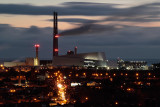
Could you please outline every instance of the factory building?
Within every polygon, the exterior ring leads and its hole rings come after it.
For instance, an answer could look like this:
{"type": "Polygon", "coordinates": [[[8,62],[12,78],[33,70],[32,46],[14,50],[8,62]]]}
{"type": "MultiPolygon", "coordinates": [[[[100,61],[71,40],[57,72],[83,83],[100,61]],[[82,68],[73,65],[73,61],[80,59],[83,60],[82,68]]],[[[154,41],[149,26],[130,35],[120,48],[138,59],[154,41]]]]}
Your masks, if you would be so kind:
{"type": "Polygon", "coordinates": [[[55,56],[54,55],[53,66],[64,66],[69,67],[73,66],[84,67],[106,67],[106,60],[105,53],[103,52],[94,52],[90,53],[84,53],[74,54],[70,54],[59,56],[55,56]]]}
{"type": "Polygon", "coordinates": [[[59,56],[58,53],[58,36],[59,38],[58,29],[58,20],[57,16],[58,16],[57,12],[54,12],[53,21],[54,21],[53,24],[53,58],[52,62],[53,66],[62,66],[69,67],[73,66],[84,67],[106,67],[106,62],[105,53],[101,52],[84,53],[81,53],[77,54],[77,48],[76,46],[73,53],[73,51],[69,51],[68,50],[67,55],[63,55],[59,56]]]}
{"type": "Polygon", "coordinates": [[[145,61],[125,61],[121,59],[118,59],[117,61],[118,67],[119,69],[124,70],[148,70],[147,62],[145,61]]]}
{"type": "Polygon", "coordinates": [[[160,63],[154,63],[153,65],[152,63],[151,69],[154,70],[160,70],[160,63]]]}
{"type": "MultiPolygon", "coordinates": [[[[63,67],[61,66],[67,67],[71,67],[75,66],[79,67],[83,67],[90,68],[88,67],[95,68],[106,67],[106,59],[105,54],[104,52],[100,52],[82,53],[77,53],[77,47],[74,48],[74,51],[68,51],[66,55],[58,55],[59,51],[58,46],[58,39],[60,35],[58,33],[58,16],[57,12],[54,12],[53,15],[53,47],[53,51],[52,49],[53,54],[52,65],[54,66],[63,67]]],[[[50,60],[46,60],[40,61],[39,56],[38,58],[39,53],[39,49],[40,45],[39,44],[35,44],[36,56],[35,58],[31,57],[32,58],[26,58],[25,62],[16,62],[6,63],[5,65],[10,67],[17,66],[38,66],[42,65],[43,66],[47,66],[51,64],[51,62],[50,60]]]]}
{"type": "Polygon", "coordinates": [[[4,64],[2,64],[6,67],[10,67],[19,66],[25,66],[25,62],[22,62],[15,61],[11,62],[4,62],[4,64]]]}

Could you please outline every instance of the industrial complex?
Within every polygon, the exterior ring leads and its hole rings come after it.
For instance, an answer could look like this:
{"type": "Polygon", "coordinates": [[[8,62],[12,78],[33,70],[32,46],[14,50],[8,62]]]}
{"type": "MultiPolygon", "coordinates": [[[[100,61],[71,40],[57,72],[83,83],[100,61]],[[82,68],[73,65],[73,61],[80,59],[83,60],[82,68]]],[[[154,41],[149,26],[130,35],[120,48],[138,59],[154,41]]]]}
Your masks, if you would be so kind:
{"type": "Polygon", "coordinates": [[[116,61],[116,64],[112,65],[111,65],[110,61],[106,60],[106,57],[104,52],[97,52],[83,53],[79,53],[77,52],[78,48],[79,47],[75,46],[74,51],[68,51],[67,54],[61,55],[57,54],[59,53],[58,44],[58,39],[60,36],[58,33],[58,14],[59,13],[55,12],[53,14],[53,55],[52,60],[40,60],[39,56],[38,58],[39,51],[40,50],[38,50],[40,46],[39,44],[35,44],[35,49],[36,54],[34,58],[32,57],[26,58],[25,61],[21,62],[17,61],[13,61],[9,62],[5,61],[4,62],[0,64],[2,64],[7,67],[22,66],[46,66],[63,67],[72,67],[89,68],[94,68],[99,69],[97,68],[110,69],[127,69],[131,70],[138,69],[147,69],[146,65],[147,63],[143,61],[124,61],[120,60],[116,61]]]}
{"type": "Polygon", "coordinates": [[[25,58],[25,61],[0,61],[0,106],[9,107],[33,107],[31,106],[40,107],[93,107],[133,107],[160,107],[159,91],[160,89],[160,63],[148,66],[146,61],[126,61],[119,58],[113,61],[107,60],[104,52],[99,52],[79,53],[76,45],[73,51],[68,51],[63,55],[59,55],[58,40],[60,36],[58,33],[58,15],[56,11],[53,14],[53,53],[52,55],[53,59],[47,60],[41,60],[39,57],[39,52],[40,44],[35,44],[35,57],[31,57],[25,58]]]}
{"type": "Polygon", "coordinates": [[[82,53],[77,53],[77,47],[75,47],[75,51],[68,51],[66,55],[61,55],[61,57],[58,53],[59,49],[58,48],[58,38],[61,36],[58,33],[58,16],[57,12],[54,12],[53,17],[53,55],[52,64],[51,61],[47,61],[43,60],[43,64],[39,63],[41,62],[38,56],[39,50],[38,52],[38,48],[41,46],[39,44],[35,44],[36,53],[36,57],[34,58],[27,58],[26,57],[25,62],[4,62],[4,66],[8,67],[19,66],[34,66],[47,65],[51,65],[59,67],[70,67],[74,66],[81,67],[101,67],[106,67],[106,59],[105,54],[104,52],[100,52],[82,53]]]}

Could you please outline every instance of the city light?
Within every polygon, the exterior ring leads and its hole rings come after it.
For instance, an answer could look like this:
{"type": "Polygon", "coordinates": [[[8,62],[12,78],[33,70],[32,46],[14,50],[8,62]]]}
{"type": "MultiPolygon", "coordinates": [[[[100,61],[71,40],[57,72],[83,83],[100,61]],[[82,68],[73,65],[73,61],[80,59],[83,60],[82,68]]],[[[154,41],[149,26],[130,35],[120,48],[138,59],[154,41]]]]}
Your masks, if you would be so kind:
{"type": "Polygon", "coordinates": [[[115,105],[118,105],[118,102],[116,100],[115,105]]]}
{"type": "Polygon", "coordinates": [[[60,84],[56,85],[59,87],[57,88],[62,88],[62,85],[60,84]]]}
{"type": "Polygon", "coordinates": [[[149,77],[151,74],[152,73],[148,73],[149,77]]]}
{"type": "Polygon", "coordinates": [[[56,74],[57,76],[57,82],[58,94],[58,98],[57,102],[62,105],[66,104],[67,102],[65,94],[66,94],[66,88],[65,84],[64,77],[60,72],[59,70],[56,74]]]}
{"type": "Polygon", "coordinates": [[[88,100],[88,97],[84,98],[87,100],[88,100]]]}

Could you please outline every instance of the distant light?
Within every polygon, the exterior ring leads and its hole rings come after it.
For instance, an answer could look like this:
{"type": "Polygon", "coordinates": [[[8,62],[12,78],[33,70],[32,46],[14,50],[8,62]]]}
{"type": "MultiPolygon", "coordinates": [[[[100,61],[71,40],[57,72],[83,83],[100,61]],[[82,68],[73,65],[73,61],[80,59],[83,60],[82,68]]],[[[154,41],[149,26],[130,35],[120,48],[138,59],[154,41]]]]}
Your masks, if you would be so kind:
{"type": "Polygon", "coordinates": [[[73,87],[82,85],[80,84],[82,83],[71,83],[72,88],[73,87]]]}
{"type": "Polygon", "coordinates": [[[16,92],[16,90],[14,89],[10,89],[11,94],[12,93],[16,92]]]}
{"type": "Polygon", "coordinates": [[[115,104],[118,105],[118,102],[116,100],[115,104]]]}
{"type": "Polygon", "coordinates": [[[136,76],[139,76],[138,72],[137,74],[136,72],[136,76]]]}
{"type": "Polygon", "coordinates": [[[87,100],[88,100],[88,97],[84,98],[87,100]]]}
{"type": "Polygon", "coordinates": [[[59,87],[57,88],[62,88],[62,85],[60,84],[56,85],[59,87]]]}
{"type": "Polygon", "coordinates": [[[55,52],[58,52],[58,49],[55,49],[55,52]]]}
{"type": "Polygon", "coordinates": [[[151,74],[152,73],[148,73],[149,77],[151,74]]]}
{"type": "Polygon", "coordinates": [[[40,45],[39,44],[35,44],[35,47],[40,47],[40,45]]]}
{"type": "Polygon", "coordinates": [[[55,38],[57,38],[61,35],[56,34],[58,35],[55,35],[55,38]]]}

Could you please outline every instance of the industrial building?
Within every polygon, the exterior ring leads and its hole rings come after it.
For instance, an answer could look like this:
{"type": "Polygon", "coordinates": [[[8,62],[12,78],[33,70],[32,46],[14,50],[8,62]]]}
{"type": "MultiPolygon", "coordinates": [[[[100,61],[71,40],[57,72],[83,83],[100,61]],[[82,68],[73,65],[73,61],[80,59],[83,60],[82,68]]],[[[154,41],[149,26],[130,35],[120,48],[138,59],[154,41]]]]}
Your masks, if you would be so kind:
{"type": "Polygon", "coordinates": [[[54,26],[53,31],[53,62],[52,60],[53,66],[62,66],[69,67],[73,66],[84,67],[106,67],[106,60],[105,53],[103,52],[99,52],[85,53],[81,53],[77,54],[77,47],[75,47],[75,51],[73,52],[74,51],[69,51],[68,50],[67,55],[63,55],[59,56],[58,53],[58,36],[59,38],[58,29],[58,21],[57,14],[58,16],[57,12],[54,12],[54,14],[53,21],[54,19],[53,28],[54,26]]]}
{"type": "Polygon", "coordinates": [[[145,61],[125,61],[121,59],[118,59],[117,61],[118,67],[119,69],[124,70],[148,70],[147,62],[145,61]]]}
{"type": "Polygon", "coordinates": [[[58,38],[61,36],[58,33],[58,23],[57,12],[54,12],[53,15],[53,21],[54,19],[53,26],[53,57],[52,61],[50,60],[42,60],[41,62],[38,56],[39,52],[39,50],[38,50],[40,46],[39,44],[35,44],[35,47],[36,55],[33,59],[33,57],[26,58],[25,61],[21,62],[6,62],[5,61],[4,66],[8,67],[21,66],[47,66],[52,64],[53,66],[60,67],[74,67],[72,66],[80,67],[95,68],[106,67],[106,59],[105,54],[104,52],[100,52],[82,53],[77,53],[77,47],[74,48],[74,51],[68,51],[66,55],[58,55],[59,51],[58,46],[58,38]]]}
{"type": "Polygon", "coordinates": [[[53,62],[53,66],[64,66],[68,67],[66,66],[71,67],[71,66],[86,67],[106,67],[105,53],[103,52],[94,52],[90,53],[83,53],[75,54],[67,55],[69,54],[60,56],[55,56],[53,62]]]}

